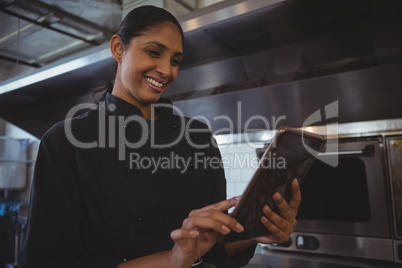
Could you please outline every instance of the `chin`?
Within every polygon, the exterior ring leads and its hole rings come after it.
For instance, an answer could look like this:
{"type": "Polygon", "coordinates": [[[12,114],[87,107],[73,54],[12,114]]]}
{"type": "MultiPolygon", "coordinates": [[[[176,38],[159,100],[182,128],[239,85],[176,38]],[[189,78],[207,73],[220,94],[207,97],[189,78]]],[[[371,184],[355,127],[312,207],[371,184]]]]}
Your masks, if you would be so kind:
{"type": "Polygon", "coordinates": [[[161,97],[161,95],[154,95],[156,96],[152,96],[145,99],[146,101],[147,102],[153,104],[151,103],[155,103],[158,102],[161,97]]]}

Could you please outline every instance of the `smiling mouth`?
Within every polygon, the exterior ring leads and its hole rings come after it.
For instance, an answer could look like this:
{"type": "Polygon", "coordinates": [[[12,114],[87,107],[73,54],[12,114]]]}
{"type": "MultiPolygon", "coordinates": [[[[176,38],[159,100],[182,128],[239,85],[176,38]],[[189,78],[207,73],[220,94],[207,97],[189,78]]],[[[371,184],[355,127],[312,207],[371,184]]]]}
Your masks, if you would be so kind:
{"type": "Polygon", "coordinates": [[[158,82],[155,80],[151,78],[147,77],[145,77],[146,81],[154,86],[159,87],[157,88],[162,88],[163,85],[167,83],[164,82],[162,83],[158,82]]]}

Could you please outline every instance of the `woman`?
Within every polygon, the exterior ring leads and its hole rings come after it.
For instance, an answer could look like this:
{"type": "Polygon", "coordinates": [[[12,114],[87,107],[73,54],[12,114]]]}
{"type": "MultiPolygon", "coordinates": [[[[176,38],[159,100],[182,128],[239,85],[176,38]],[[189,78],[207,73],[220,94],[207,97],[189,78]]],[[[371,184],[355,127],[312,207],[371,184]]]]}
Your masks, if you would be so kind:
{"type": "Polygon", "coordinates": [[[246,264],[252,256],[257,242],[270,243],[287,241],[296,223],[295,217],[300,201],[300,192],[296,180],[292,183],[293,197],[288,205],[278,193],[273,196],[282,215],[276,214],[265,207],[262,222],[273,235],[223,245],[216,242],[219,235],[231,232],[240,232],[245,228],[224,212],[236,204],[236,199],[226,200],[224,171],[219,163],[220,154],[206,125],[191,119],[174,115],[171,102],[160,97],[177,78],[179,66],[183,56],[183,33],[178,22],[171,14],[160,8],[145,6],[131,11],[122,22],[117,34],[111,38],[110,47],[117,66],[115,77],[98,107],[83,114],[55,125],[42,138],[35,169],[28,222],[20,259],[20,268],[33,267],[188,267],[210,263],[220,267],[235,267],[246,264]]]}

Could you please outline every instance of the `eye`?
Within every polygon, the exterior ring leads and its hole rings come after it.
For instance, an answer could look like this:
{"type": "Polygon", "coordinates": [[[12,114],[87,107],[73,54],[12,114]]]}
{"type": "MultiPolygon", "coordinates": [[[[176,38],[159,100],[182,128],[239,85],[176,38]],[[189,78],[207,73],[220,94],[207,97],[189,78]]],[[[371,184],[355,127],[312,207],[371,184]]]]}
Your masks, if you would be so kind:
{"type": "Polygon", "coordinates": [[[157,51],[153,50],[149,50],[147,51],[150,56],[153,57],[160,57],[160,53],[157,51]]]}
{"type": "Polygon", "coordinates": [[[179,66],[181,62],[180,60],[175,59],[171,59],[171,62],[172,66],[179,66]]]}

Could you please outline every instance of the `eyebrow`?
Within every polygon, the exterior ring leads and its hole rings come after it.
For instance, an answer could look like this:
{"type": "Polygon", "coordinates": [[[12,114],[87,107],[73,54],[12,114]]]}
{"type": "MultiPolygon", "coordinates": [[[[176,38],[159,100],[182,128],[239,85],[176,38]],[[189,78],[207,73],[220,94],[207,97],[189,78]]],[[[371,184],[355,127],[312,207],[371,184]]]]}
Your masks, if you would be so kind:
{"type": "MultiPolygon", "coordinates": [[[[160,47],[165,50],[168,48],[163,44],[159,42],[155,41],[150,41],[145,43],[143,43],[147,45],[150,44],[154,44],[160,47]]],[[[183,53],[181,52],[176,52],[175,55],[183,56],[183,53]]]]}

